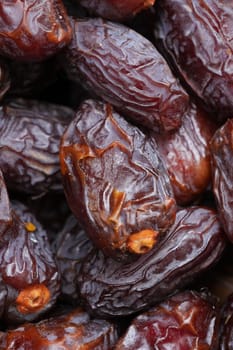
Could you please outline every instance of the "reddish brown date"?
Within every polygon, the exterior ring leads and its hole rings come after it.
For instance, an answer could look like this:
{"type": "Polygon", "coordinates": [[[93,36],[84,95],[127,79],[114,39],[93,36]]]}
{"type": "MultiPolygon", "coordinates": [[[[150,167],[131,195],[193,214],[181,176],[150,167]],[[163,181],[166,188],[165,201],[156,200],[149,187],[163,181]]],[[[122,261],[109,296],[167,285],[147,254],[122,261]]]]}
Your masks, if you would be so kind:
{"type": "Polygon", "coordinates": [[[0,334],[0,350],[19,350],[23,349],[34,350],[48,350],[57,349],[68,350],[113,350],[115,344],[118,338],[118,332],[116,326],[108,321],[95,319],[90,319],[89,315],[84,311],[80,309],[76,309],[65,315],[50,318],[34,324],[28,323],[8,332],[0,334]]]}
{"type": "Polygon", "coordinates": [[[233,348],[233,294],[231,293],[225,301],[223,305],[222,314],[222,324],[220,344],[219,350],[232,350],[233,348]]]}
{"type": "Polygon", "coordinates": [[[220,312],[215,302],[210,295],[203,293],[198,293],[194,291],[184,291],[169,298],[144,314],[142,314],[135,318],[126,333],[116,345],[115,350],[163,350],[167,349],[182,350],[218,350],[220,312]]]}
{"type": "Polygon", "coordinates": [[[155,2],[155,0],[79,0],[78,2],[92,13],[101,17],[113,20],[122,21],[127,19],[135,15],[141,11],[152,6],[155,2]]]}
{"type": "Polygon", "coordinates": [[[155,23],[155,35],[161,50],[163,51],[191,91],[200,98],[207,108],[218,113],[220,120],[224,120],[228,117],[232,117],[233,109],[233,39],[233,8],[231,0],[157,0],[156,7],[157,19],[155,23]]]}
{"type": "Polygon", "coordinates": [[[122,316],[131,314],[144,310],[167,297],[194,280],[198,276],[216,263],[221,256],[225,246],[225,237],[219,222],[218,217],[215,211],[199,207],[190,207],[177,212],[175,223],[166,237],[153,249],[148,253],[142,256],[134,262],[129,264],[123,264],[103,255],[100,251],[92,253],[87,257],[80,271],[78,278],[78,283],[81,294],[89,310],[93,313],[102,317],[122,316]]]}
{"type": "Polygon", "coordinates": [[[6,0],[2,0],[0,4],[0,52],[2,56],[6,56],[13,59],[24,61],[37,61],[45,59],[56,53],[69,43],[71,39],[72,32],[68,17],[63,4],[61,0],[42,0],[38,1],[30,0],[16,0],[10,1],[6,0]]]}
{"type": "Polygon", "coordinates": [[[4,298],[2,307],[0,302],[0,312],[5,325],[11,325],[35,319],[54,305],[60,292],[60,280],[58,270],[47,239],[46,233],[35,218],[25,206],[18,204],[13,207],[11,207],[2,175],[1,176],[1,201],[0,205],[2,210],[0,217],[1,224],[0,239],[0,276],[2,293],[0,299],[4,298]]]}
{"type": "Polygon", "coordinates": [[[62,139],[60,155],[61,169],[63,176],[64,188],[69,206],[96,246],[103,250],[105,254],[118,258],[127,258],[129,254],[143,254],[153,248],[164,232],[174,223],[176,207],[167,173],[158,155],[156,144],[136,127],[131,125],[112,109],[111,105],[92,100],[86,100],[80,107],[75,118],[66,130],[62,139]]]}
{"type": "Polygon", "coordinates": [[[186,205],[191,203],[198,199],[211,183],[211,165],[209,143],[217,127],[210,119],[208,115],[201,109],[194,104],[191,104],[188,110],[184,115],[180,129],[176,132],[163,135],[158,134],[153,137],[155,137],[159,147],[160,153],[168,170],[176,201],[180,205],[186,205]]]}
{"type": "Polygon", "coordinates": [[[167,131],[176,129],[180,126],[182,116],[187,107],[188,101],[188,97],[175,78],[165,60],[158,52],[152,43],[135,31],[121,24],[99,19],[86,19],[73,21],[73,39],[71,43],[64,52],[62,56],[62,62],[69,79],[81,81],[84,86],[93,93],[110,103],[134,122],[154,130],[167,131]]]}
{"type": "Polygon", "coordinates": [[[60,139],[66,127],[74,115],[73,110],[67,107],[31,100],[14,99],[3,106],[0,110],[0,166],[3,172],[8,187],[11,189],[34,194],[41,194],[51,190],[62,190],[59,160],[59,153],[60,139]]]}
{"type": "Polygon", "coordinates": [[[223,225],[225,231],[229,239],[233,242],[233,205],[232,207],[233,189],[232,185],[233,177],[232,163],[233,159],[233,120],[229,119],[221,128],[217,130],[211,142],[210,148],[211,146],[213,180],[213,190],[218,208],[220,218],[223,225]]]}
{"type": "Polygon", "coordinates": [[[82,229],[73,215],[71,215],[67,220],[61,232],[57,236],[55,240],[53,245],[53,249],[55,253],[56,261],[60,272],[61,278],[61,299],[69,303],[79,304],[80,298],[79,294],[77,290],[76,281],[82,262],[85,258],[90,252],[93,248],[93,244],[86,234],[86,232],[82,229]]]}

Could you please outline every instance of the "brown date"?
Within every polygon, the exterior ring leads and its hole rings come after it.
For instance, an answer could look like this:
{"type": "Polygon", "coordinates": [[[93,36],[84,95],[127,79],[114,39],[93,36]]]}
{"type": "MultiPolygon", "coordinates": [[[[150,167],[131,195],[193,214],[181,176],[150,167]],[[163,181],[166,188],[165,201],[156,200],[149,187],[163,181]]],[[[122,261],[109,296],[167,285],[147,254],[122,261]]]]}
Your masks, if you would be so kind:
{"type": "Polygon", "coordinates": [[[173,75],[167,63],[150,41],[135,31],[121,24],[108,21],[99,18],[89,19],[72,20],[73,30],[73,38],[70,44],[62,53],[61,61],[69,79],[80,81],[88,90],[111,104],[134,122],[156,131],[169,131],[179,128],[183,114],[187,107],[189,98],[182,88],[178,81],[173,75]]]}
{"type": "Polygon", "coordinates": [[[217,128],[214,122],[210,120],[209,115],[196,105],[193,102],[183,117],[180,129],[172,133],[168,133],[163,135],[157,134],[154,135],[159,147],[160,153],[167,168],[177,204],[182,205],[186,205],[191,203],[198,199],[211,183],[211,165],[209,144],[210,140],[217,128]]]}
{"type": "Polygon", "coordinates": [[[233,177],[232,163],[233,155],[233,119],[229,119],[222,127],[217,130],[212,139],[210,146],[212,161],[213,185],[213,190],[218,208],[219,216],[225,231],[227,235],[231,242],[233,242],[233,205],[232,207],[233,189],[232,185],[233,177]]]}
{"type": "Polygon", "coordinates": [[[219,334],[220,313],[215,300],[211,295],[204,292],[200,293],[193,291],[186,291],[175,294],[153,308],[135,318],[123,337],[119,341],[114,350],[163,350],[167,349],[182,350],[218,350],[219,334]]]}
{"type": "Polygon", "coordinates": [[[0,206],[2,210],[0,217],[1,226],[0,237],[0,267],[1,293],[0,312],[5,325],[11,325],[33,320],[37,318],[43,313],[51,308],[55,303],[60,291],[60,280],[58,270],[49,245],[46,233],[28,208],[18,203],[13,206],[10,205],[4,180],[0,173],[1,195],[0,206]]]}
{"type": "Polygon", "coordinates": [[[0,350],[48,350],[52,349],[63,350],[113,350],[115,344],[118,338],[118,334],[117,327],[112,323],[105,320],[97,319],[91,319],[87,313],[81,309],[74,309],[74,310],[64,315],[43,320],[38,323],[27,323],[16,329],[10,330],[5,333],[0,334],[0,350]]]}
{"type": "Polygon", "coordinates": [[[90,13],[94,14],[98,16],[112,20],[122,21],[134,16],[141,11],[152,6],[155,2],[155,0],[79,0],[78,3],[79,3],[90,11],[90,13]]]}
{"type": "Polygon", "coordinates": [[[233,348],[233,293],[231,293],[225,301],[223,305],[222,312],[222,327],[221,332],[220,345],[219,350],[232,350],[233,348]]]}
{"type": "Polygon", "coordinates": [[[66,127],[74,115],[73,110],[64,106],[31,100],[16,99],[9,102],[0,108],[0,166],[3,172],[8,188],[26,193],[39,194],[43,194],[50,190],[58,191],[62,191],[62,187],[59,160],[59,153],[60,139],[66,127]]]}
{"type": "Polygon", "coordinates": [[[76,281],[82,262],[85,258],[90,252],[93,248],[93,244],[86,234],[86,232],[82,229],[73,215],[71,215],[66,221],[64,226],[61,232],[57,236],[55,240],[53,245],[53,249],[55,254],[56,260],[61,277],[61,299],[66,301],[68,303],[72,303],[77,304],[80,302],[80,298],[75,281],[76,281]]]}
{"type": "MultiPolygon", "coordinates": [[[[233,109],[233,33],[233,8],[231,0],[158,0],[155,7],[157,18],[155,22],[155,34],[157,45],[173,66],[185,83],[191,92],[200,99],[209,110],[217,113],[220,121],[224,120],[228,117],[232,117],[233,109]]],[[[211,114],[214,118],[216,114],[211,114]]]]}
{"type": "Polygon", "coordinates": [[[170,230],[168,235],[149,252],[145,254],[135,261],[127,264],[123,264],[103,255],[101,251],[90,253],[84,262],[78,276],[78,285],[83,299],[90,312],[102,317],[126,316],[147,309],[195,280],[195,278],[212,266],[219,260],[225,247],[225,236],[220,225],[216,211],[200,207],[189,207],[177,212],[175,223],[170,230]]]}
{"type": "Polygon", "coordinates": [[[127,258],[131,255],[143,254],[151,249],[174,222],[176,210],[176,205],[167,173],[158,155],[155,142],[144,134],[136,127],[131,125],[113,110],[111,106],[100,101],[86,100],[80,107],[75,118],[69,125],[62,138],[60,155],[61,167],[65,192],[69,206],[80,223],[96,246],[103,250],[105,254],[122,259],[127,258]]]}
{"type": "Polygon", "coordinates": [[[5,0],[1,0],[0,5],[0,54],[9,58],[22,61],[38,61],[43,60],[53,55],[59,51],[71,41],[72,32],[68,17],[64,6],[61,0],[42,0],[38,1],[30,0],[15,0],[11,1],[5,0]]]}

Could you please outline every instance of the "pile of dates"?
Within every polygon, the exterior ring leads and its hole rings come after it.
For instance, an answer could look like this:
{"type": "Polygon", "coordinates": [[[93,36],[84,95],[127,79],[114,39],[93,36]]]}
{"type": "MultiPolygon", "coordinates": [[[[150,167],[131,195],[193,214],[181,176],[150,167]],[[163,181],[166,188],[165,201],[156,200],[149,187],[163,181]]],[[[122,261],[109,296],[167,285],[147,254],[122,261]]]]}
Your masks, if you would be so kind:
{"type": "Polygon", "coordinates": [[[233,62],[233,0],[1,0],[0,5],[0,350],[233,350],[233,62]]]}

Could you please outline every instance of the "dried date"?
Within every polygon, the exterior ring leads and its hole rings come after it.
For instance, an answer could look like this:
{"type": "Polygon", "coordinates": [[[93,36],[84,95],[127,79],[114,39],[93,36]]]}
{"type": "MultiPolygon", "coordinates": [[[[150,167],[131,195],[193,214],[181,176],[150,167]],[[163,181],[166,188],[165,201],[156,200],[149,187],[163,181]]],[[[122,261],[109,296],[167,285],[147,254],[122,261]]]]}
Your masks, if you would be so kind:
{"type": "Polygon", "coordinates": [[[48,192],[49,190],[62,191],[62,187],[59,160],[59,153],[60,139],[66,127],[74,115],[73,110],[64,106],[31,100],[15,99],[2,106],[0,110],[0,168],[2,169],[8,188],[26,193],[37,194],[42,194],[48,192]]]}
{"type": "Polygon", "coordinates": [[[19,328],[14,329],[0,335],[0,350],[10,350],[31,349],[35,350],[52,349],[75,350],[81,349],[90,350],[112,350],[118,338],[118,332],[117,328],[114,324],[104,320],[96,319],[91,319],[87,313],[81,309],[74,309],[73,311],[63,315],[43,320],[38,323],[28,323],[23,325],[19,328]]]}
{"type": "Polygon", "coordinates": [[[176,201],[180,205],[186,205],[191,203],[198,199],[211,183],[211,164],[209,144],[210,140],[217,128],[216,124],[210,120],[209,115],[204,112],[200,107],[192,103],[187,111],[184,115],[180,129],[175,132],[164,135],[156,134],[155,137],[164,162],[168,170],[176,201]]]}
{"type": "Polygon", "coordinates": [[[155,0],[80,0],[79,3],[90,11],[90,13],[105,18],[112,20],[121,21],[128,19],[134,16],[141,11],[146,9],[154,5],[155,0]]]}
{"type": "Polygon", "coordinates": [[[37,318],[43,313],[51,308],[55,303],[60,291],[60,279],[57,266],[53,257],[48,241],[46,233],[28,208],[20,204],[13,208],[10,204],[5,184],[1,174],[1,203],[0,205],[3,210],[0,218],[1,222],[0,243],[0,270],[1,290],[3,290],[0,296],[4,298],[4,304],[0,308],[5,325],[11,325],[33,320],[37,318]]]}
{"type": "Polygon", "coordinates": [[[0,51],[1,55],[17,60],[24,61],[39,61],[47,58],[55,54],[68,44],[71,39],[72,32],[68,17],[64,6],[61,0],[42,0],[38,1],[30,0],[13,0],[15,1],[2,0],[0,4],[0,51]]]}
{"type": "Polygon", "coordinates": [[[75,281],[76,281],[82,262],[85,258],[90,252],[93,248],[93,244],[86,234],[86,232],[82,229],[73,215],[71,215],[67,220],[61,232],[57,236],[55,240],[53,245],[53,249],[55,253],[56,261],[60,272],[61,278],[61,299],[69,303],[79,304],[80,298],[75,281]]]}
{"type": "MultiPolygon", "coordinates": [[[[173,66],[188,87],[191,92],[200,99],[209,110],[217,113],[220,121],[226,120],[227,117],[232,117],[233,109],[233,102],[232,98],[233,92],[233,38],[232,34],[233,28],[233,8],[231,0],[157,0],[156,7],[157,18],[155,22],[155,36],[157,41],[157,45],[173,66]]],[[[216,118],[215,113],[212,113],[213,118],[216,118]]]]}
{"type": "Polygon", "coordinates": [[[173,75],[169,67],[164,59],[158,52],[151,42],[135,31],[121,24],[103,20],[99,18],[91,19],[87,19],[73,20],[73,38],[71,44],[62,52],[61,61],[69,79],[80,81],[89,91],[105,100],[114,106],[122,113],[129,117],[132,121],[138,124],[157,131],[169,131],[179,128],[183,114],[187,107],[189,98],[182,88],[178,81],[173,75]]]}
{"type": "Polygon", "coordinates": [[[64,187],[68,204],[76,217],[96,246],[103,250],[105,254],[122,259],[127,258],[131,255],[143,254],[151,249],[173,223],[175,219],[176,205],[172,192],[167,172],[158,155],[155,142],[147,137],[136,127],[131,125],[112,109],[111,105],[88,99],[80,107],[75,118],[69,125],[62,138],[60,156],[64,187]]]}
{"type": "Polygon", "coordinates": [[[219,350],[232,350],[233,346],[233,294],[231,293],[225,301],[223,305],[222,312],[222,325],[221,332],[220,345],[219,350]]]}
{"type": "Polygon", "coordinates": [[[227,235],[231,242],[233,242],[233,209],[232,205],[233,191],[232,185],[233,177],[232,163],[233,155],[233,120],[229,119],[222,127],[217,130],[212,139],[210,146],[212,161],[213,186],[213,190],[216,201],[221,222],[227,235]]]}
{"type": "Polygon", "coordinates": [[[155,350],[173,349],[180,350],[218,350],[219,336],[220,311],[215,300],[211,295],[204,292],[200,293],[193,291],[184,291],[169,298],[144,314],[142,314],[135,318],[125,334],[117,344],[115,350],[155,350]]]}
{"type": "Polygon", "coordinates": [[[103,255],[100,251],[91,253],[85,260],[78,277],[78,285],[83,299],[90,312],[102,317],[109,317],[129,315],[146,309],[174,293],[195,280],[195,278],[212,266],[219,260],[225,247],[225,236],[223,232],[216,213],[214,210],[198,207],[189,207],[177,212],[176,220],[168,235],[149,252],[138,259],[134,262],[127,264],[123,264],[103,255]]]}

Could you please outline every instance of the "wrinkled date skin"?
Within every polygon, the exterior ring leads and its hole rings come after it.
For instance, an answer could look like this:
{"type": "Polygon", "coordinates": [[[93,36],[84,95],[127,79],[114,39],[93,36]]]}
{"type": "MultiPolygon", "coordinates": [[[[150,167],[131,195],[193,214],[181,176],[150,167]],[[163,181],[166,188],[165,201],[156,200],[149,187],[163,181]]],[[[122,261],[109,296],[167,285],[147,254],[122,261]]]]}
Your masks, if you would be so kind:
{"type": "Polygon", "coordinates": [[[73,38],[71,43],[63,52],[61,61],[69,79],[80,81],[88,90],[111,104],[128,117],[134,122],[147,128],[157,131],[168,131],[176,129],[181,125],[181,118],[187,107],[189,98],[180,85],[178,81],[173,75],[167,63],[150,41],[132,29],[120,24],[104,20],[100,18],[86,19],[72,21],[73,29],[73,38]]]}
{"type": "Polygon", "coordinates": [[[215,211],[200,207],[190,207],[177,212],[175,223],[166,237],[151,251],[130,264],[123,264],[105,256],[99,251],[90,254],[85,261],[80,271],[78,278],[78,283],[81,294],[90,312],[103,317],[109,317],[129,315],[143,310],[167,297],[186,285],[207,269],[218,261],[225,247],[225,237],[215,211]]]}
{"type": "Polygon", "coordinates": [[[214,122],[212,122],[206,113],[196,105],[192,103],[182,119],[182,125],[178,131],[164,135],[156,134],[155,137],[164,162],[167,167],[177,204],[182,205],[186,205],[191,203],[198,199],[211,183],[211,165],[209,144],[210,140],[217,128],[214,122]]]}
{"type": "Polygon", "coordinates": [[[45,193],[49,190],[62,191],[62,186],[59,161],[59,153],[60,139],[67,125],[74,116],[73,110],[67,107],[33,100],[28,101],[21,99],[15,99],[4,105],[0,110],[0,166],[3,172],[8,188],[10,189],[33,194],[40,194],[45,193]]]}
{"type": "Polygon", "coordinates": [[[28,323],[19,328],[0,334],[0,350],[17,350],[21,349],[40,350],[60,349],[65,350],[77,350],[81,349],[90,350],[113,350],[115,344],[118,338],[118,332],[115,325],[105,320],[91,319],[87,313],[81,309],[75,309],[68,314],[43,320],[36,324],[28,323]]]}
{"type": "Polygon", "coordinates": [[[42,313],[50,309],[55,303],[60,291],[60,279],[57,267],[50,248],[47,238],[46,233],[35,218],[26,207],[16,202],[13,209],[10,205],[9,200],[2,175],[1,176],[1,209],[3,209],[0,219],[1,223],[0,242],[0,276],[2,292],[0,298],[4,300],[4,305],[0,306],[0,310],[5,325],[10,324],[10,325],[34,320],[42,313]]]}
{"type": "Polygon", "coordinates": [[[61,0],[42,0],[38,1],[30,0],[14,0],[10,1],[6,0],[2,0],[0,4],[0,51],[1,55],[17,60],[26,61],[39,61],[47,58],[53,55],[59,51],[70,42],[72,34],[72,30],[63,4],[61,0]]]}
{"type": "Polygon", "coordinates": [[[222,325],[221,333],[220,346],[219,350],[232,350],[233,348],[233,294],[231,293],[225,301],[223,305],[222,312],[222,321],[221,325],[222,325]]]}
{"type": "Polygon", "coordinates": [[[175,221],[176,205],[167,173],[158,155],[156,144],[136,127],[131,125],[112,109],[111,105],[92,100],[86,100],[80,107],[75,118],[69,125],[62,138],[60,156],[64,187],[68,203],[78,221],[83,227],[96,246],[103,250],[106,255],[121,259],[127,258],[132,252],[132,255],[142,254],[152,249],[161,236],[175,221]]]}
{"type": "Polygon", "coordinates": [[[157,20],[155,22],[155,36],[160,48],[170,61],[189,88],[200,98],[208,109],[218,113],[218,117],[220,121],[224,120],[228,117],[232,117],[233,109],[233,42],[233,8],[231,0],[158,0],[156,3],[157,20]]]}
{"type": "Polygon", "coordinates": [[[212,140],[210,145],[212,158],[213,186],[213,190],[218,208],[219,215],[225,231],[227,235],[231,242],[233,242],[233,209],[232,205],[233,191],[232,185],[233,177],[232,163],[233,155],[233,120],[229,119],[221,128],[217,130],[212,140]]]}
{"type": "Polygon", "coordinates": [[[127,19],[135,15],[141,11],[152,6],[155,2],[155,0],[80,0],[79,3],[86,8],[92,13],[101,17],[106,18],[112,20],[122,21],[127,19]]]}
{"type": "Polygon", "coordinates": [[[120,341],[116,345],[115,350],[155,350],[173,349],[180,350],[218,350],[218,344],[219,322],[220,321],[219,310],[215,302],[211,300],[211,296],[193,291],[184,291],[173,296],[147,312],[136,317],[120,341]]]}
{"type": "Polygon", "coordinates": [[[61,278],[61,299],[69,303],[73,303],[77,304],[80,300],[75,281],[76,281],[82,262],[91,251],[93,247],[92,241],[88,237],[85,231],[81,228],[76,219],[72,214],[67,220],[61,232],[57,236],[55,240],[53,245],[57,264],[60,272],[61,278]]]}

